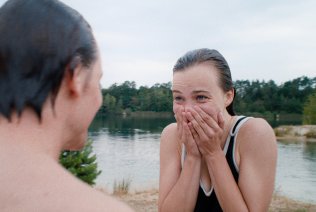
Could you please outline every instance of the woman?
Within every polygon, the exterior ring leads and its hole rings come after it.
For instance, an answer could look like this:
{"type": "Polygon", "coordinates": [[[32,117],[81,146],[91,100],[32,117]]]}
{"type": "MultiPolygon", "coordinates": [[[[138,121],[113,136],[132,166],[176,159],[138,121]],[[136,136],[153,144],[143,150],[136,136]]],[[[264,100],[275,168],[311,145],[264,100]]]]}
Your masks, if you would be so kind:
{"type": "Polygon", "coordinates": [[[233,110],[234,90],[229,66],[223,56],[217,50],[203,49],[198,49],[189,52],[179,59],[173,69],[173,106],[176,122],[167,126],[163,131],[161,136],[160,161],[159,211],[267,211],[274,188],[277,154],[276,140],[273,131],[265,119],[236,116],[233,110]]]}
{"type": "Polygon", "coordinates": [[[0,138],[0,212],[22,211],[26,212],[43,211],[47,212],[66,211],[70,212],[85,211],[131,211],[128,207],[114,199],[99,192],[74,177],[59,164],[58,160],[61,150],[77,150],[82,148],[86,140],[88,127],[101,104],[102,99],[99,84],[102,73],[97,46],[90,26],[77,11],[56,0],[9,0],[0,9],[0,138]]]}

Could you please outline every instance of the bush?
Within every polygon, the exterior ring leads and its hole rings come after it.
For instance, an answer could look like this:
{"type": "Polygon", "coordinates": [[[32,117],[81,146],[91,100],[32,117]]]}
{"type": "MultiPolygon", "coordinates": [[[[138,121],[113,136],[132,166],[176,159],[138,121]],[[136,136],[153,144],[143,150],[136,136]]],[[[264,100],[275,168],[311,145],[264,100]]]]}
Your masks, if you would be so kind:
{"type": "Polygon", "coordinates": [[[101,174],[101,170],[98,170],[96,159],[96,155],[91,155],[93,149],[92,148],[92,140],[88,140],[84,148],[80,151],[63,151],[60,156],[59,160],[62,165],[70,172],[77,177],[90,185],[94,185],[96,180],[97,176],[101,174]]]}

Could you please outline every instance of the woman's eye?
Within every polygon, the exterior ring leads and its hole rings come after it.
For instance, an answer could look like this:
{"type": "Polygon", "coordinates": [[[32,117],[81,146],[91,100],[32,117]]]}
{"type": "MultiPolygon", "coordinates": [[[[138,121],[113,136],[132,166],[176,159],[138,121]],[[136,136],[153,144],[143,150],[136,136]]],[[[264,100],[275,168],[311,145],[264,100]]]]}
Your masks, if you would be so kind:
{"type": "Polygon", "coordinates": [[[201,95],[199,95],[195,98],[199,101],[203,101],[209,98],[206,98],[208,97],[201,95]]]}
{"type": "Polygon", "coordinates": [[[177,96],[173,98],[175,99],[174,100],[178,102],[183,100],[182,97],[177,96]]]}

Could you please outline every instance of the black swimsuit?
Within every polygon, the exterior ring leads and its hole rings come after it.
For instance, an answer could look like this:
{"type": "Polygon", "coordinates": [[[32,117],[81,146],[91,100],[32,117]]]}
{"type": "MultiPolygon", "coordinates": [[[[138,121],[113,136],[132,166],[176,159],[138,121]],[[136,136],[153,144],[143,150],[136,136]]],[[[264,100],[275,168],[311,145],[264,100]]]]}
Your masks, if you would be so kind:
{"type": "MultiPolygon", "coordinates": [[[[222,209],[219,203],[215,193],[212,188],[210,192],[206,193],[203,187],[202,183],[200,183],[197,200],[194,211],[197,212],[213,212],[222,211],[222,209]]],[[[226,151],[225,149],[227,148],[226,157],[226,159],[229,165],[231,171],[236,182],[238,183],[239,171],[234,159],[234,153],[235,139],[239,129],[243,123],[249,119],[249,118],[243,116],[239,116],[228,137],[227,142],[230,141],[225,146],[228,144],[228,149],[227,147],[224,148],[224,152],[226,151]]]]}

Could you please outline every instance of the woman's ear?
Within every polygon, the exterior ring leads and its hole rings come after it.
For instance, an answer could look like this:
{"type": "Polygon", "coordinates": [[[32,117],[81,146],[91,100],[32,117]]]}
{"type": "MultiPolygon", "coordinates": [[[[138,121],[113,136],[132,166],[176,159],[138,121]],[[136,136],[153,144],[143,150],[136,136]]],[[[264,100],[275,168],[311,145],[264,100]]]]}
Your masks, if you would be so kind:
{"type": "Polygon", "coordinates": [[[229,106],[232,102],[234,98],[235,93],[234,90],[234,89],[232,89],[228,91],[225,93],[225,107],[229,106]]]}

